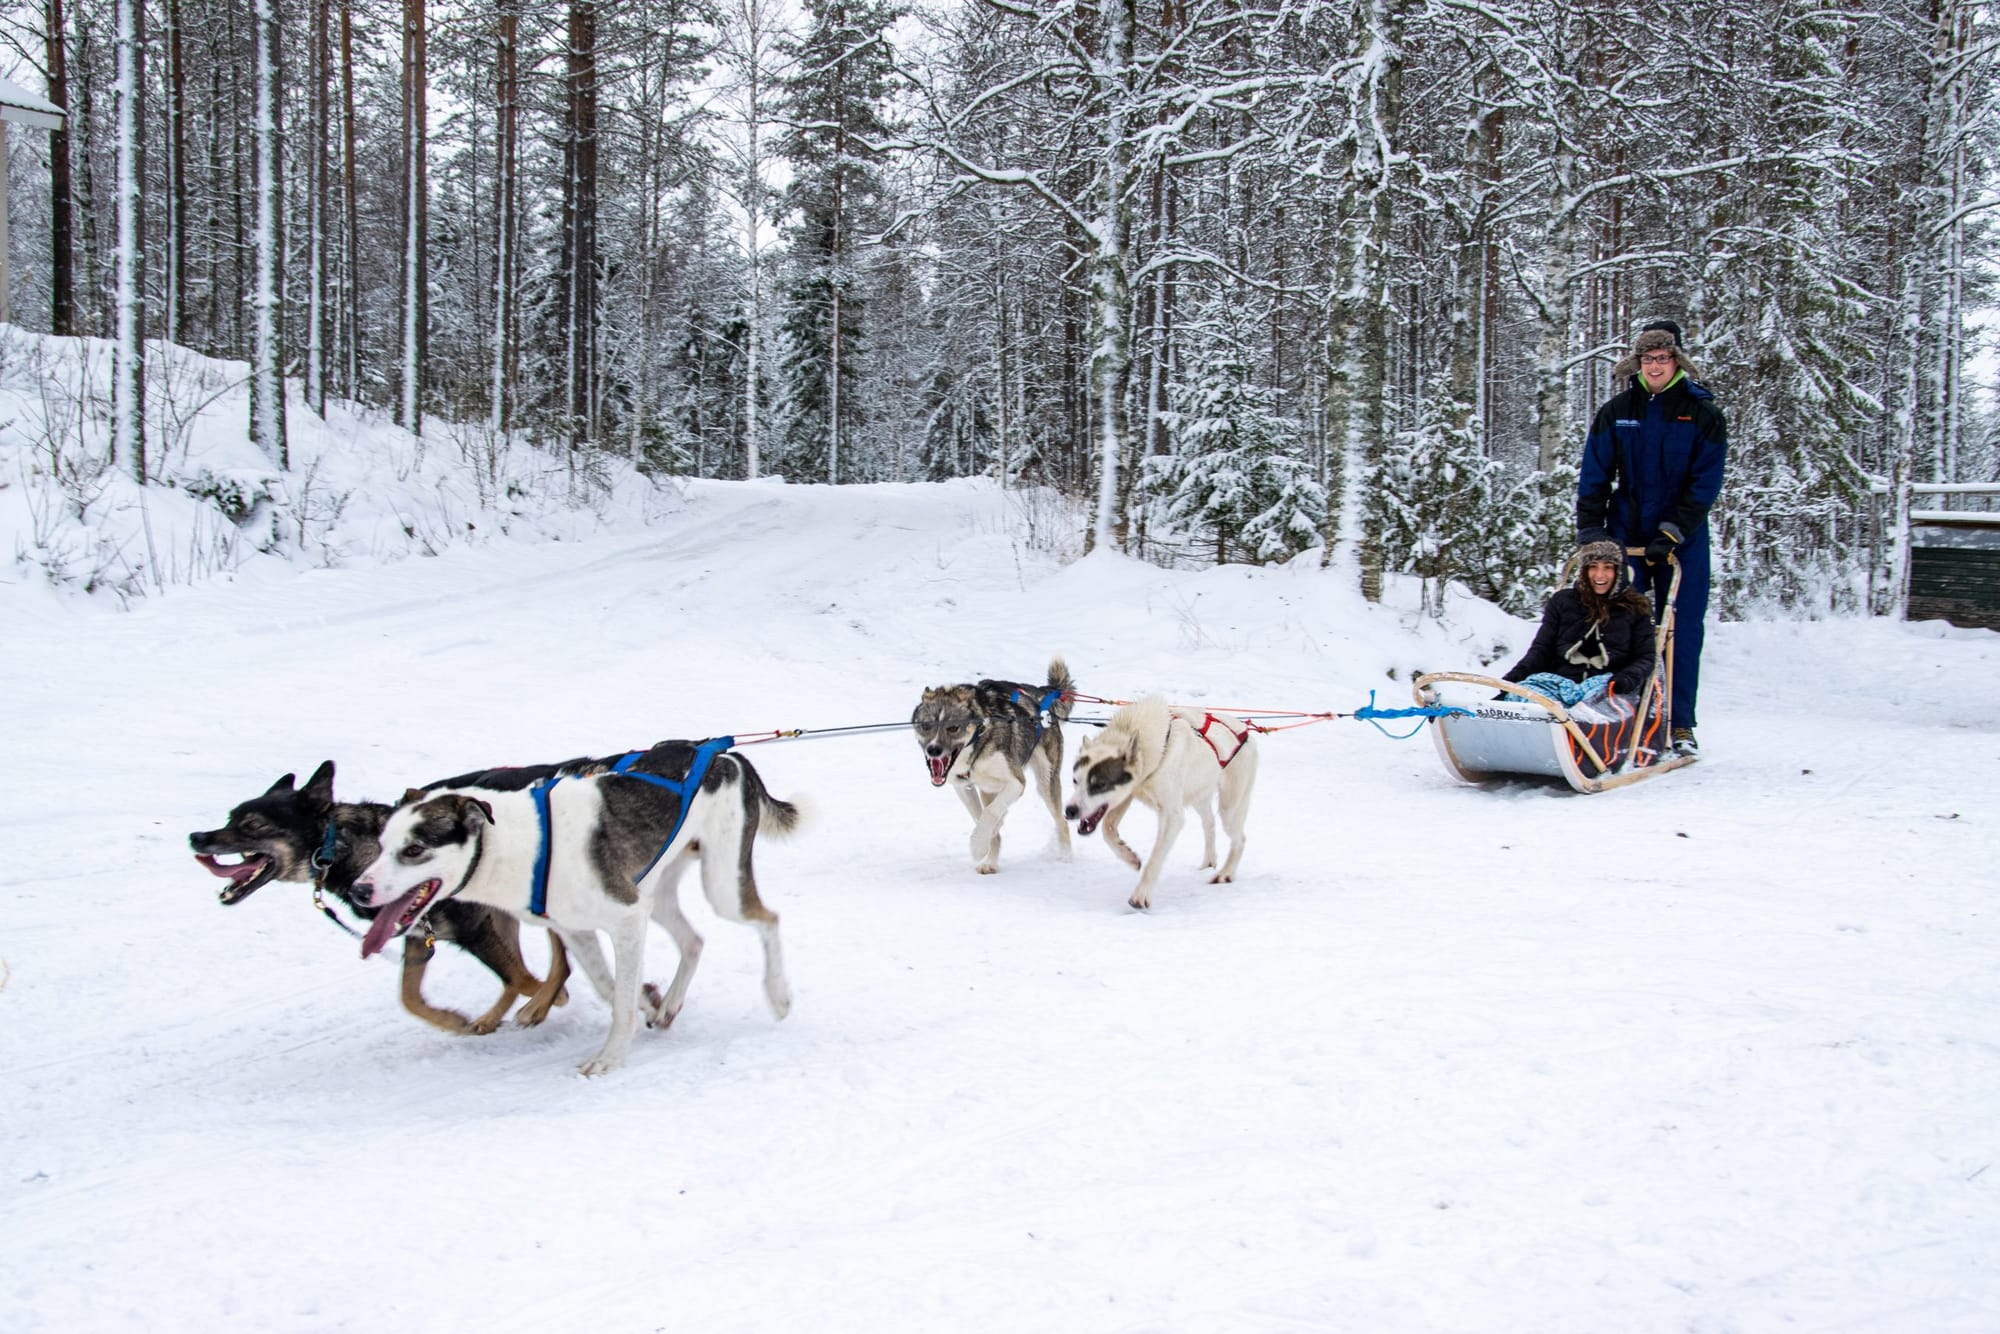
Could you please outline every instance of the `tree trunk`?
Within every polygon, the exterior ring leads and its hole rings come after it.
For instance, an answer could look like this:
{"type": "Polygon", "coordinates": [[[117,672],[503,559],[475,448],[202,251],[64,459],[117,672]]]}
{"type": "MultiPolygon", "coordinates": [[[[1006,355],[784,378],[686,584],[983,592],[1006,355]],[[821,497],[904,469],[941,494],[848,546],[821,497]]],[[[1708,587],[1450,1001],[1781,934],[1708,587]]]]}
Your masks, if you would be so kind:
{"type": "Polygon", "coordinates": [[[311,126],[308,154],[306,338],[303,392],[310,410],[324,418],[328,375],[328,203],[331,185],[331,162],[329,144],[331,85],[330,0],[311,0],[311,13],[309,114],[311,126]]]}
{"type": "Polygon", "coordinates": [[[1553,178],[1552,220],[1544,242],[1543,273],[1538,310],[1539,335],[1536,354],[1537,390],[1538,468],[1545,472],[1555,467],[1570,447],[1567,356],[1575,313],[1574,280],[1575,215],[1574,182],[1577,161],[1574,147],[1565,139],[1557,146],[1553,178]]]}
{"type": "Polygon", "coordinates": [[[115,204],[116,246],[114,265],[114,337],[111,404],[111,457],[114,464],[126,463],[142,486],[149,478],[144,417],[145,360],[144,353],[145,292],[144,287],[144,0],[116,0],[114,11],[116,72],[114,125],[117,180],[115,204]]]}
{"type": "Polygon", "coordinates": [[[282,268],[283,254],[281,27],[278,0],[253,0],[254,77],[253,176],[255,204],[252,354],[249,389],[250,441],[282,468],[289,468],[285,420],[282,268]]]}
{"type": "Polygon", "coordinates": [[[563,253],[566,430],[574,468],[574,453],[595,441],[597,296],[596,278],[597,140],[596,6],[591,0],[577,0],[569,10],[564,156],[563,253]]]}
{"type": "Polygon", "coordinates": [[[427,184],[427,58],[424,0],[403,0],[403,190],[400,301],[399,395],[397,421],[413,434],[422,435],[428,313],[427,184]]]}
{"type": "Polygon", "coordinates": [[[168,29],[165,42],[168,126],[162,142],[166,153],[167,217],[164,294],[166,302],[164,334],[169,343],[184,344],[187,340],[187,312],[186,289],[187,250],[186,119],[185,69],[180,0],[167,0],[166,15],[168,29]]]}
{"type": "Polygon", "coordinates": [[[496,57],[495,261],[494,308],[491,376],[491,426],[496,435],[503,436],[511,427],[515,388],[517,238],[518,234],[518,113],[519,109],[518,38],[520,0],[500,0],[496,57]]]}
{"type": "Polygon", "coordinates": [[[362,333],[360,319],[356,130],[352,44],[352,11],[348,0],[340,0],[340,22],[342,123],[342,314],[341,318],[342,390],[349,399],[359,399],[361,391],[362,333]]]}
{"type": "MultiPolygon", "coordinates": [[[[66,114],[62,128],[50,130],[51,255],[51,330],[58,336],[72,336],[77,333],[74,298],[71,178],[69,121],[66,114]]],[[[68,112],[67,38],[62,0],[47,0],[45,19],[48,98],[52,104],[68,112]]]]}
{"type": "Polygon", "coordinates": [[[1102,7],[1101,77],[1106,81],[1108,104],[1103,119],[1096,216],[1091,227],[1091,344],[1089,356],[1097,412],[1099,483],[1090,547],[1116,547],[1122,539],[1124,517],[1119,472],[1127,435],[1126,393],[1130,366],[1129,326],[1131,300],[1125,254],[1131,227],[1129,196],[1132,146],[1128,138],[1135,14],[1132,0],[1107,0],[1102,7]]]}
{"type": "Polygon", "coordinates": [[[1356,369],[1348,382],[1360,390],[1350,401],[1348,467],[1343,489],[1354,493],[1359,522],[1357,553],[1360,587],[1367,601],[1380,600],[1385,564],[1382,507],[1372,488],[1379,486],[1388,447],[1391,355],[1388,250],[1395,218],[1394,199],[1390,189],[1392,164],[1385,156],[1399,140],[1401,106],[1403,0],[1370,0],[1362,48],[1369,63],[1362,87],[1363,114],[1367,123],[1354,170],[1359,197],[1367,213],[1366,240],[1354,274],[1361,301],[1355,347],[1356,369]]]}

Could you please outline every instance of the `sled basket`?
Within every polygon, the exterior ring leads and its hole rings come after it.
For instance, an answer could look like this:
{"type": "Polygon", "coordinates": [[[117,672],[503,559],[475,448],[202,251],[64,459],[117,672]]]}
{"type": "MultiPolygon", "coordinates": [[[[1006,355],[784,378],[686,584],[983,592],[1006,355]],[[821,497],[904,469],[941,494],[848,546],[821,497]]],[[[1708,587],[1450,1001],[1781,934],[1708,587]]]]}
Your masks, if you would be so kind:
{"type": "Polygon", "coordinates": [[[1569,706],[1535,690],[1488,675],[1463,672],[1435,672],[1418,676],[1412,686],[1419,706],[1456,705],[1470,712],[1434,719],[1432,736],[1446,768],[1461,780],[1474,784],[1519,777],[1562,779],[1579,793],[1593,793],[1627,785],[1693,763],[1694,756],[1675,754],[1669,746],[1674,602],[1680,582],[1679,562],[1670,560],[1672,573],[1665,611],[1657,629],[1655,669],[1635,700],[1611,699],[1569,706]],[[1510,692],[1506,699],[1491,698],[1499,691],[1510,692]]]}

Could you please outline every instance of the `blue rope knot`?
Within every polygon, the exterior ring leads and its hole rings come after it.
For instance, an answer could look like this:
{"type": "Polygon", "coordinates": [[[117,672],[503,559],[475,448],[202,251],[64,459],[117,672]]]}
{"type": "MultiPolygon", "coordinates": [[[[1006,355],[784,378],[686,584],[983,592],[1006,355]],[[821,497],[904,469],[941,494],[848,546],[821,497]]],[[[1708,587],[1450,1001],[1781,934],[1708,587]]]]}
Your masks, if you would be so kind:
{"type": "Polygon", "coordinates": [[[1399,734],[1389,731],[1380,720],[1387,719],[1417,718],[1427,721],[1436,718],[1454,716],[1475,716],[1471,710],[1455,706],[1425,706],[1391,709],[1377,708],[1375,704],[1376,692],[1371,690],[1368,704],[1354,713],[1353,717],[1370,723],[1386,736],[1396,740],[1410,739],[1421,731],[1424,724],[1421,720],[1410,732],[1399,734]]]}

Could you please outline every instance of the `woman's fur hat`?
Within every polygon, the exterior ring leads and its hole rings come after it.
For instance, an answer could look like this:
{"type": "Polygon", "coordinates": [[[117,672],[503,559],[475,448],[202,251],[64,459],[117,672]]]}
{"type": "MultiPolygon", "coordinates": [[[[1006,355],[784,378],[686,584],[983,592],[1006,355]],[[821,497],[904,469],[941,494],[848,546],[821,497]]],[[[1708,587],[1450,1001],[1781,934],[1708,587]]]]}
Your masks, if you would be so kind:
{"type": "Polygon", "coordinates": [[[1587,568],[1594,563],[1609,563],[1614,565],[1619,573],[1608,598],[1614,599],[1631,585],[1630,575],[1623,546],[1614,540],[1599,540],[1580,546],[1575,555],[1577,566],[1576,584],[1580,591],[1591,592],[1587,579],[1587,568]]]}
{"type": "Polygon", "coordinates": [[[1650,617],[1653,610],[1648,596],[1634,589],[1624,547],[1614,540],[1600,540],[1581,545],[1573,556],[1576,568],[1574,587],[1592,621],[1600,623],[1608,619],[1614,609],[1622,606],[1634,614],[1650,617]],[[1588,581],[1588,569],[1592,563],[1612,563],[1617,572],[1612,589],[1608,594],[1599,597],[1588,581]]]}
{"type": "Polygon", "coordinates": [[[1638,334],[1628,355],[1619,361],[1613,369],[1613,384],[1621,384],[1639,372],[1639,358],[1646,352],[1661,349],[1672,350],[1679,368],[1691,380],[1699,379],[1695,365],[1682,348],[1678,328],[1673,322],[1662,320],[1649,325],[1638,334]]]}

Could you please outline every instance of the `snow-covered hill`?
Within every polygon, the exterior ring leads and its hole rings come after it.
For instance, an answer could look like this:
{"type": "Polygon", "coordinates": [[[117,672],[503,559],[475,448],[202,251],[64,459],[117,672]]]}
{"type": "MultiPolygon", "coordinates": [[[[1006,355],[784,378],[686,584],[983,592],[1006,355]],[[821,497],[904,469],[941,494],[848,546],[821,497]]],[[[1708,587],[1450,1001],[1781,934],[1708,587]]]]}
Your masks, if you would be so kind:
{"type": "Polygon", "coordinates": [[[290,387],[285,468],[247,442],[247,364],[209,358],[164,342],[149,342],[147,475],[152,484],[138,486],[132,459],[112,457],[109,428],[111,345],[104,340],[50,337],[0,325],[0,586],[87,593],[114,605],[242,574],[373,563],[514,539],[541,543],[645,526],[676,501],[680,489],[669,480],[649,480],[612,456],[591,453],[580,468],[566,452],[545,450],[476,426],[433,420],[420,439],[373,409],[332,400],[323,419],[306,409],[295,384],[290,387]]]}
{"type": "MultiPolygon", "coordinates": [[[[718,733],[899,721],[924,685],[990,674],[1032,678],[1060,651],[1087,692],[1281,709],[1405,702],[1409,672],[1519,651],[1527,625],[1468,605],[1445,628],[1314,567],[1172,573],[1103,553],[1063,567],[1020,538],[1021,514],[990,486],[819,488],[698,483],[652,528],[548,544],[453,545],[434,558],[318,569],[271,561],[113,613],[7,588],[0,880],[0,1328],[939,1330],[1990,1330],[1999,1325],[2000,914],[1994,912],[2000,637],[1933,626],[1835,623],[1712,626],[1700,766],[1591,799],[1527,783],[1481,792],[1449,781],[1424,737],[1399,744],[1349,721],[1268,737],[1240,883],[1207,886],[1188,833],[1146,915],[1123,906],[1133,878],[1094,838],[1060,864],[1041,808],[1017,806],[997,877],[969,869],[966,816],[900,733],[763,745],[750,752],[772,790],[810,803],[808,830],[758,853],[765,897],[782,915],[796,1005],[781,1024],[763,1008],[754,938],[684,895],[709,947],[678,1025],[641,1036],[626,1070],[584,1081],[608,1013],[586,987],[542,1029],[451,1039],[401,1013],[394,964],[363,961],[296,888],[277,884],[226,910],[185,842],[280,774],[336,758],[344,796],[385,798],[444,773],[718,733]]],[[[432,997],[470,1011],[492,998],[486,973],[447,947],[431,970],[432,997]]]]}

